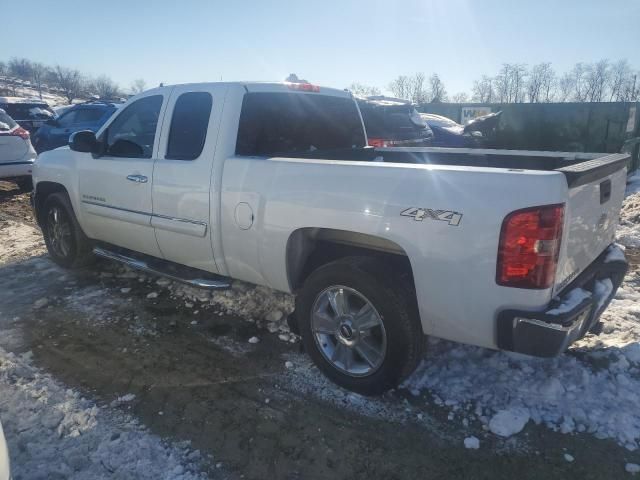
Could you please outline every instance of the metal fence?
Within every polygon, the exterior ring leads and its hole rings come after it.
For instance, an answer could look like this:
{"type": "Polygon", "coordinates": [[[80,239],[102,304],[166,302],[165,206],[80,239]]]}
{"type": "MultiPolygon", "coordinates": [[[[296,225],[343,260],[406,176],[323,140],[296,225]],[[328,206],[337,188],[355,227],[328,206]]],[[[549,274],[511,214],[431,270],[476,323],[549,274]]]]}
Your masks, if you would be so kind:
{"type": "Polygon", "coordinates": [[[528,103],[506,104],[471,104],[431,103],[418,105],[418,111],[439,114],[461,123],[477,114],[503,111],[499,126],[495,134],[494,143],[498,148],[537,150],[601,152],[615,152],[626,151],[632,155],[633,170],[637,169],[640,162],[640,102],[601,102],[597,103],[528,103]]]}

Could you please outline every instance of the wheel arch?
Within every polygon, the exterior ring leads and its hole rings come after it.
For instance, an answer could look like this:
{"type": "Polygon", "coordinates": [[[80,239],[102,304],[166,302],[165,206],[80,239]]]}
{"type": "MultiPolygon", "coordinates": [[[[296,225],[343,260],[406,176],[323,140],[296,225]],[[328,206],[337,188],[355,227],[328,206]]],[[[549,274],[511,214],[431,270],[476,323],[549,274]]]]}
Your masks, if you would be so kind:
{"type": "Polygon", "coordinates": [[[42,208],[47,198],[54,193],[64,193],[69,195],[69,193],[65,186],[57,182],[45,181],[41,181],[36,184],[34,188],[34,202],[33,204],[34,212],[38,225],[42,227],[43,216],[42,208]]]}
{"type": "Polygon", "coordinates": [[[343,257],[354,256],[364,256],[377,257],[391,265],[395,271],[405,274],[410,282],[415,294],[415,288],[413,270],[407,252],[398,244],[386,238],[352,231],[324,228],[305,227],[295,230],[289,236],[286,247],[286,273],[290,289],[293,293],[300,289],[305,280],[311,272],[320,266],[343,257]]]}

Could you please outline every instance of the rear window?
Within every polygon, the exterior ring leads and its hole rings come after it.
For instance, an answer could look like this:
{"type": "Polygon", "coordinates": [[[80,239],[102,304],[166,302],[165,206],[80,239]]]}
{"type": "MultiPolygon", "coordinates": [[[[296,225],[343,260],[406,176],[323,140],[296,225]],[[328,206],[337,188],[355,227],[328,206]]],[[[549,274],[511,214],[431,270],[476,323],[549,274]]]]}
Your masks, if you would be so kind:
{"type": "Polygon", "coordinates": [[[355,102],[351,99],[313,94],[256,92],[246,94],[243,101],[236,147],[236,154],[250,156],[268,156],[276,154],[282,155],[312,152],[316,150],[362,148],[365,144],[364,132],[355,102]]]}
{"type": "Polygon", "coordinates": [[[175,104],[170,129],[167,151],[165,158],[179,160],[194,160],[200,156],[205,143],[212,106],[212,95],[206,92],[190,92],[180,95],[175,104]]]}
{"type": "Polygon", "coordinates": [[[2,107],[10,117],[17,121],[24,120],[47,120],[55,116],[52,110],[46,104],[26,103],[18,103],[14,104],[7,104],[2,107]]]}
{"type": "Polygon", "coordinates": [[[7,131],[11,130],[17,126],[17,123],[8,115],[2,110],[0,110],[0,131],[7,131]]]}

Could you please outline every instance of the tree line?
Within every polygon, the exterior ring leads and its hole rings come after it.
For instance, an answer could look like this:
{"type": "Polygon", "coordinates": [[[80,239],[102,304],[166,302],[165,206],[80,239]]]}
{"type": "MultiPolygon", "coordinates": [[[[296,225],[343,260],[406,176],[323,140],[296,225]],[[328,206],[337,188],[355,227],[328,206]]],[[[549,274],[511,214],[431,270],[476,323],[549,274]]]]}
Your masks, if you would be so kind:
{"type": "MultiPolygon", "coordinates": [[[[525,103],[560,102],[627,102],[640,100],[640,72],[631,67],[627,60],[612,61],[604,59],[593,63],[576,63],[570,71],[561,74],[555,71],[551,63],[545,62],[529,67],[525,64],[515,63],[504,63],[496,75],[482,75],[480,79],[474,81],[471,92],[460,92],[449,96],[443,82],[437,72],[427,77],[423,72],[412,75],[400,75],[386,87],[395,97],[410,100],[416,103],[443,102],[464,103],[468,102],[487,103],[525,103]]],[[[362,96],[377,95],[381,94],[381,89],[354,82],[349,88],[354,94],[362,96]]]]}
{"type": "Polygon", "coordinates": [[[59,65],[51,66],[24,58],[18,58],[14,57],[7,61],[0,61],[0,76],[8,77],[30,82],[32,87],[37,90],[42,98],[43,86],[53,87],[71,103],[75,99],[83,99],[97,96],[104,99],[112,99],[119,98],[128,94],[135,94],[146,90],[146,82],[142,79],[135,80],[126,91],[109,77],[105,75],[94,77],[84,75],[78,70],[59,65]]]}

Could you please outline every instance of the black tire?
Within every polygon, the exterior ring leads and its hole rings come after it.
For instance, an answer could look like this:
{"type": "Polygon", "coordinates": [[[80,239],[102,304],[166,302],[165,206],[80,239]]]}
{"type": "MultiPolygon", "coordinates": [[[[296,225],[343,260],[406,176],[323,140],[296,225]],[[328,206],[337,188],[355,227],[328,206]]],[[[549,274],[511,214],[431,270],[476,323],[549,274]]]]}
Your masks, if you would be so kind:
{"type": "Polygon", "coordinates": [[[346,257],[320,267],[309,275],[296,299],[296,312],[305,348],[318,368],[335,383],[349,390],[366,395],[377,395],[395,387],[407,376],[414,371],[422,355],[424,340],[424,336],[418,315],[414,289],[406,274],[396,273],[392,265],[383,260],[370,257],[346,257]],[[357,376],[346,373],[327,358],[312,328],[312,312],[317,301],[331,286],[343,286],[360,294],[374,307],[383,324],[386,337],[386,349],[380,365],[370,372],[357,376]]]}
{"type": "Polygon", "coordinates": [[[50,256],[54,262],[65,268],[81,268],[93,262],[95,258],[92,252],[93,247],[89,238],[85,235],[77,221],[67,193],[58,192],[49,195],[44,202],[40,216],[44,239],[50,256]],[[55,229],[54,212],[60,220],[68,225],[69,232],[65,237],[65,244],[68,240],[68,246],[62,250],[56,237],[55,229]]]}
{"type": "Polygon", "coordinates": [[[32,179],[31,177],[23,177],[25,178],[20,178],[16,180],[16,183],[21,191],[25,192],[29,192],[33,190],[33,186],[32,179]]]}

